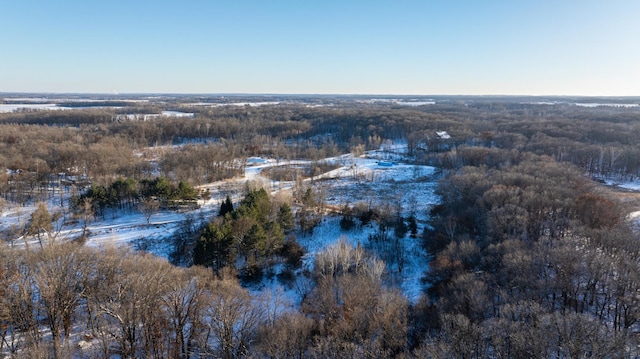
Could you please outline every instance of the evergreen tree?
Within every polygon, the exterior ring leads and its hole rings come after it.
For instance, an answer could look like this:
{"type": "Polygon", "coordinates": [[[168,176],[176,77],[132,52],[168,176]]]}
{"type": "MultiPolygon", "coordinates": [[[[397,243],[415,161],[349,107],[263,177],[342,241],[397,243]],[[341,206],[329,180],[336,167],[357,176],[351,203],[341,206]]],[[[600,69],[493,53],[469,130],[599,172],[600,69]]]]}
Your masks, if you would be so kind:
{"type": "Polygon", "coordinates": [[[176,195],[177,198],[183,200],[195,200],[197,197],[197,193],[195,189],[185,181],[180,181],[178,185],[178,189],[176,195]]]}
{"type": "Polygon", "coordinates": [[[171,185],[168,180],[164,177],[159,177],[155,180],[154,187],[154,193],[157,197],[163,201],[167,201],[171,196],[173,191],[171,185]]]}
{"type": "Polygon", "coordinates": [[[314,208],[317,204],[315,198],[315,194],[312,188],[307,188],[302,198],[302,202],[305,207],[311,209],[309,208],[314,208]]]}
{"type": "Polygon", "coordinates": [[[233,261],[233,239],[227,226],[220,227],[211,222],[203,231],[200,238],[196,244],[193,256],[194,264],[207,266],[212,268],[216,272],[223,268],[233,261]]]}
{"type": "Polygon", "coordinates": [[[225,200],[221,203],[218,216],[219,215],[221,217],[225,217],[227,214],[232,213],[234,209],[232,201],[229,195],[227,195],[225,200]]]}
{"type": "Polygon", "coordinates": [[[284,243],[285,233],[281,226],[276,222],[269,222],[265,225],[264,229],[267,235],[265,241],[256,243],[256,248],[259,254],[266,257],[269,257],[280,251],[284,243]]]}
{"type": "Polygon", "coordinates": [[[239,218],[245,216],[255,219],[258,222],[263,225],[266,223],[270,212],[270,200],[268,194],[264,188],[260,188],[259,190],[254,190],[248,193],[236,210],[234,217],[239,218]]]}
{"type": "Polygon", "coordinates": [[[258,248],[264,248],[264,243],[268,240],[267,234],[262,226],[258,224],[253,224],[248,232],[245,236],[243,240],[243,250],[246,256],[250,252],[255,250],[258,248]]]}
{"type": "Polygon", "coordinates": [[[80,202],[85,198],[90,198],[93,206],[97,212],[100,216],[104,216],[104,210],[108,204],[108,196],[107,191],[105,187],[101,185],[92,184],[88,191],[84,195],[80,197],[80,202]]]}
{"type": "Polygon", "coordinates": [[[277,222],[281,228],[285,233],[290,233],[294,228],[294,217],[290,206],[286,203],[281,205],[277,218],[277,222]]]}

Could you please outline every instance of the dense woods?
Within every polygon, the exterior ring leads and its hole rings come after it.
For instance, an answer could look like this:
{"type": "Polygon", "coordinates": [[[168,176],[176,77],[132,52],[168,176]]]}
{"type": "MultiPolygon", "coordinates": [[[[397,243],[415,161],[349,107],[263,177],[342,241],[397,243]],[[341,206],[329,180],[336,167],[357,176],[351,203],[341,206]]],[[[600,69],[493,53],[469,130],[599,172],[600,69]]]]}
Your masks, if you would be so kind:
{"type": "Polygon", "coordinates": [[[178,96],[158,103],[118,101],[99,107],[87,101],[79,109],[60,111],[28,111],[0,114],[0,209],[31,205],[37,207],[23,227],[2,233],[0,248],[0,351],[12,357],[39,358],[235,358],[244,357],[267,358],[635,358],[640,356],[640,237],[628,214],[640,209],[636,195],[602,184],[606,180],[633,181],[640,177],[640,109],[636,107],[580,107],[565,98],[555,103],[516,98],[440,98],[431,105],[407,107],[389,102],[364,102],[357,98],[290,99],[275,106],[197,106],[178,96]],[[208,193],[197,187],[243,176],[248,160],[256,155],[280,161],[306,159],[312,163],[308,170],[272,166],[268,176],[297,182],[289,199],[251,183],[239,198],[226,197],[213,217],[183,233],[177,267],[165,260],[126,249],[87,247],[82,240],[59,240],[61,217],[85,225],[96,218],[139,210],[148,220],[159,210],[187,210],[208,193]],[[417,221],[416,214],[359,203],[328,209],[319,187],[301,182],[331,168],[320,160],[347,153],[360,155],[395,141],[407,144],[406,162],[437,167],[439,203],[417,221]],[[302,273],[300,265],[305,251],[296,238],[312,231],[330,212],[341,217],[340,226],[345,234],[371,224],[380,228],[365,247],[336,238],[334,244],[315,256],[312,270],[302,273]],[[393,283],[390,270],[402,272],[403,253],[394,249],[406,235],[426,249],[423,295],[411,302],[393,283]],[[301,303],[291,303],[279,293],[256,290],[261,280],[280,268],[277,281],[300,288],[301,303]],[[160,114],[164,109],[194,113],[194,118],[121,116],[129,114],[160,114]],[[38,248],[15,246],[16,238],[37,237],[38,248]],[[49,210],[47,202],[59,203],[60,211],[49,210]]]}

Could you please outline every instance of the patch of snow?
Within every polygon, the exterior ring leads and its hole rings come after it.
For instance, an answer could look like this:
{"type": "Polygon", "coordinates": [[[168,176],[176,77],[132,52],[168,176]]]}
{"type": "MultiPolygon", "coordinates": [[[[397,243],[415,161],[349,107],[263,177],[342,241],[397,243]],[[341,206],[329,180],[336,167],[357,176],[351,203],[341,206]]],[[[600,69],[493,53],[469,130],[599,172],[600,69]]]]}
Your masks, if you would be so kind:
{"type": "Polygon", "coordinates": [[[162,116],[169,117],[189,118],[194,118],[196,114],[192,113],[188,113],[179,111],[162,111],[162,116]]]}
{"type": "Polygon", "coordinates": [[[634,191],[640,191],[640,181],[629,181],[621,182],[610,179],[608,179],[604,181],[607,185],[612,186],[634,191]]]}
{"type": "Polygon", "coordinates": [[[592,108],[599,107],[611,107],[630,108],[639,107],[640,105],[638,104],[628,103],[624,104],[620,103],[574,103],[575,106],[592,108]]]}
{"type": "Polygon", "coordinates": [[[437,102],[433,101],[396,101],[395,104],[397,105],[412,106],[416,106],[433,105],[437,102]]]}
{"type": "Polygon", "coordinates": [[[375,99],[356,100],[356,102],[371,104],[380,103],[386,103],[405,106],[414,106],[433,105],[437,103],[432,100],[417,100],[419,99],[413,100],[400,99],[386,98],[373,98],[375,99]]]}
{"type": "Polygon", "coordinates": [[[209,103],[205,102],[191,103],[186,105],[199,106],[215,107],[234,106],[240,106],[238,107],[246,106],[255,107],[273,105],[278,105],[282,103],[279,101],[264,101],[260,102],[240,102],[218,103],[209,103]]]}
{"type": "Polygon", "coordinates": [[[263,164],[267,162],[264,158],[258,157],[251,157],[247,158],[247,163],[250,164],[263,164]]]}
{"type": "Polygon", "coordinates": [[[637,221],[640,217],[640,211],[634,211],[636,212],[632,212],[626,217],[631,220],[635,220],[637,221]]]}
{"type": "Polygon", "coordinates": [[[14,112],[20,110],[63,110],[70,108],[60,107],[56,104],[49,104],[27,103],[23,103],[21,104],[0,104],[0,113],[7,113],[14,112]]]}

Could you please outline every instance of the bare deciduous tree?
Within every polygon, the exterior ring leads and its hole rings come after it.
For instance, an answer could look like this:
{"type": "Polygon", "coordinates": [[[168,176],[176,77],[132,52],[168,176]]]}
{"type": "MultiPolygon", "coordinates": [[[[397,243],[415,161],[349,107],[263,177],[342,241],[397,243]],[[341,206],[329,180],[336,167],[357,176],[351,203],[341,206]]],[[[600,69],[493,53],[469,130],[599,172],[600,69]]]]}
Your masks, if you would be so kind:
{"type": "Polygon", "coordinates": [[[262,309],[248,291],[240,286],[236,280],[223,275],[222,279],[214,282],[210,291],[207,296],[207,311],[205,317],[205,323],[216,343],[215,355],[222,358],[229,359],[241,357],[248,353],[250,345],[254,340],[259,327],[264,320],[262,309]]]}

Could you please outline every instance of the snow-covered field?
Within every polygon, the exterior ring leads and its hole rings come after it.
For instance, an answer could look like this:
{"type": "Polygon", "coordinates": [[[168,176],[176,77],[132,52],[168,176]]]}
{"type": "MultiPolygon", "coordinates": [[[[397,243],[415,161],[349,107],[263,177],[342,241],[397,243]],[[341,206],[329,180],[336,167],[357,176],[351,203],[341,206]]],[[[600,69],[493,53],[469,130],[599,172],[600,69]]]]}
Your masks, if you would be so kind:
{"type": "Polygon", "coordinates": [[[19,110],[62,110],[70,108],[60,107],[56,104],[43,104],[26,103],[22,104],[0,104],[0,113],[6,113],[13,112],[19,110]]]}
{"type": "Polygon", "coordinates": [[[195,106],[212,107],[235,106],[241,107],[245,106],[256,107],[263,106],[278,105],[282,103],[279,101],[262,101],[260,102],[236,102],[214,103],[201,102],[195,103],[191,103],[187,105],[195,106]]]}

